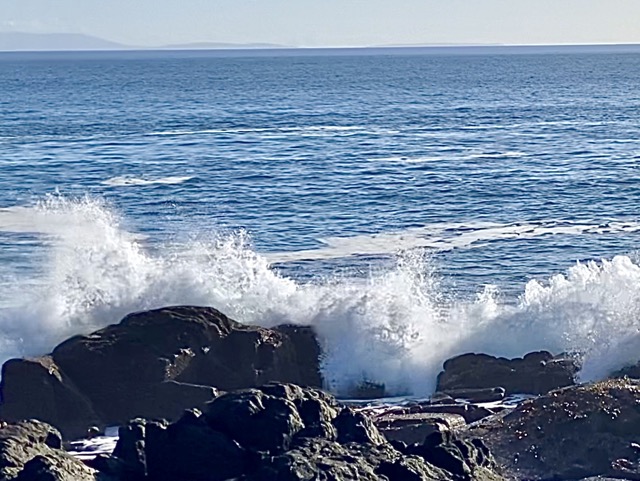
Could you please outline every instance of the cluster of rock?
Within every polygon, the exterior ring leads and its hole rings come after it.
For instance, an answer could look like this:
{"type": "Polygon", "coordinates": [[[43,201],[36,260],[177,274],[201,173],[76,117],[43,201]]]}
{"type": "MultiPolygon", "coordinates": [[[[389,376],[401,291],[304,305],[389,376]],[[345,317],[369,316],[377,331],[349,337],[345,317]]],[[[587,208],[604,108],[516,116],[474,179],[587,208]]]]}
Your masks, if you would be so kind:
{"type": "MultiPolygon", "coordinates": [[[[422,480],[570,480],[601,476],[640,480],[640,383],[627,377],[586,385],[575,385],[578,363],[570,357],[537,352],[509,360],[481,354],[467,354],[447,360],[438,378],[437,393],[429,400],[408,402],[400,406],[342,405],[320,389],[320,347],[311,328],[287,325],[269,329],[241,325],[212,308],[173,307],[129,315],[119,324],[61,343],[48,357],[10,360],[2,368],[0,419],[16,423],[0,428],[0,481],[175,481],[422,480]],[[89,426],[120,425],[120,437],[113,455],[97,457],[86,465],[63,451],[60,432],[40,421],[51,423],[68,439],[82,436],[89,426]],[[530,400],[512,404],[500,402],[515,394],[530,394],[530,400]]],[[[385,396],[384,385],[367,382],[353,391],[363,396],[385,396]]],[[[638,377],[640,369],[636,366],[617,374],[638,377]]]]}
{"type": "Polygon", "coordinates": [[[503,480],[489,451],[480,439],[463,440],[449,431],[434,432],[419,443],[389,442],[378,430],[369,417],[348,407],[340,406],[333,397],[321,391],[289,384],[270,384],[257,389],[242,390],[222,395],[208,404],[203,412],[196,409],[187,410],[177,422],[136,419],[121,427],[118,443],[111,456],[98,456],[86,466],[61,450],[61,439],[56,430],[40,422],[23,422],[0,430],[0,462],[3,478],[9,481],[217,481],[231,480],[258,481],[357,480],[370,481],[503,480]],[[16,446],[24,448],[15,455],[16,446]]]}
{"type": "Polygon", "coordinates": [[[322,383],[319,367],[320,349],[311,328],[287,325],[269,329],[244,325],[232,320],[213,308],[184,306],[167,308],[131,314],[120,322],[86,336],[76,336],[57,346],[50,355],[37,358],[9,360],[2,368],[0,419],[8,421],[36,418],[56,426],[67,439],[84,435],[88,426],[120,425],[135,417],[177,419],[185,409],[202,406],[216,396],[219,390],[230,390],[260,385],[271,381],[290,382],[308,386],[321,387],[322,383]]]}
{"type": "Polygon", "coordinates": [[[550,353],[545,351],[531,352],[522,358],[509,359],[491,356],[486,354],[466,354],[444,361],[443,370],[437,378],[437,391],[442,392],[480,388],[503,388],[506,395],[513,394],[544,394],[554,389],[575,385],[575,377],[580,367],[574,358],[566,356],[559,356],[555,357],[550,353]]]}

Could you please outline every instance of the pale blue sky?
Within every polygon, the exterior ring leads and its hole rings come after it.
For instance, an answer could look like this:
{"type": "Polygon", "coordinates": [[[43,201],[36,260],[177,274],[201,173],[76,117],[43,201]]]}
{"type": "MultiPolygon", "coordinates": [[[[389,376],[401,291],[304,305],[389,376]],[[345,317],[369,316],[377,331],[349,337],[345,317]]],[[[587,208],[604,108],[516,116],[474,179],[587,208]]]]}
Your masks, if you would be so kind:
{"type": "Polygon", "coordinates": [[[301,46],[355,46],[389,44],[490,43],[525,44],[573,43],[640,43],[640,0],[315,0],[9,0],[0,0],[0,31],[18,31],[38,33],[67,32],[88,34],[123,43],[142,46],[206,41],[243,43],[262,42],[301,46]]]}

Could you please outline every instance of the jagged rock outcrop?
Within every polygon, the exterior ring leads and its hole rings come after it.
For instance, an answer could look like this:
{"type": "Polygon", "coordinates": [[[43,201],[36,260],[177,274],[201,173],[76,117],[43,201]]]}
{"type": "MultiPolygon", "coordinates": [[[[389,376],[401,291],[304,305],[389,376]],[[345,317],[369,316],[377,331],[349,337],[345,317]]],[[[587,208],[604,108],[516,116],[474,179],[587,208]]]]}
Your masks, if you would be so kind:
{"type": "Polygon", "coordinates": [[[437,384],[437,391],[447,392],[448,391],[502,387],[507,395],[512,394],[544,394],[554,389],[575,385],[575,376],[580,367],[575,360],[567,357],[555,358],[547,351],[529,353],[522,358],[509,359],[496,357],[485,354],[464,354],[445,361],[443,371],[438,375],[437,384]]]}
{"type": "Polygon", "coordinates": [[[640,380],[619,379],[555,390],[538,398],[525,401],[514,410],[486,418],[470,428],[469,435],[479,437],[485,441],[498,461],[506,467],[515,479],[539,480],[554,479],[570,480],[596,476],[606,476],[625,479],[640,479],[640,390],[640,380]]]}
{"type": "Polygon", "coordinates": [[[0,418],[12,421],[34,417],[48,422],[59,428],[66,437],[81,437],[90,425],[118,425],[136,417],[178,419],[185,409],[196,407],[201,408],[218,394],[218,390],[228,390],[258,386],[270,381],[279,381],[319,387],[322,383],[319,367],[320,348],[311,328],[285,325],[271,330],[237,323],[215,309],[206,307],[178,306],[130,314],[120,322],[85,336],[75,336],[56,347],[51,355],[35,359],[11,360],[4,364],[1,392],[0,418]]]}
{"type": "Polygon", "coordinates": [[[263,387],[224,394],[210,403],[204,413],[197,410],[187,411],[181,419],[172,424],[155,421],[135,420],[122,428],[120,438],[113,456],[96,459],[92,465],[106,473],[127,481],[172,481],[186,479],[193,481],[220,481],[240,478],[244,481],[289,480],[377,480],[399,481],[412,480],[501,480],[490,454],[481,441],[465,441],[451,434],[436,441],[430,436],[421,444],[389,443],[368,416],[351,408],[339,406],[332,397],[318,390],[287,384],[270,384],[263,387]]]}

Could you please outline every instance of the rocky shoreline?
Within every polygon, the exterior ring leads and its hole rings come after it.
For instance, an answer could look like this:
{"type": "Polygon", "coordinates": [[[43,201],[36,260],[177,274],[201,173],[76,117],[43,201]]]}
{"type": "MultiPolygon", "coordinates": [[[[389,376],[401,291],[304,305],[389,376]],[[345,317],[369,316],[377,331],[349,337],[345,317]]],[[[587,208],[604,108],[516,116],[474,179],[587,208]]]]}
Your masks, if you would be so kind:
{"type": "MultiPolygon", "coordinates": [[[[118,323],[86,336],[76,336],[60,344],[47,357],[7,360],[2,369],[0,417],[6,424],[0,428],[0,480],[206,481],[319,480],[574,480],[606,475],[613,479],[640,479],[640,381],[627,377],[578,386],[574,378],[580,367],[574,358],[538,352],[511,360],[480,354],[466,354],[446,361],[438,378],[438,393],[425,400],[408,399],[403,402],[341,401],[321,390],[321,349],[311,328],[285,325],[270,329],[241,325],[212,308],[179,306],[131,314],[118,323]],[[121,426],[114,453],[79,459],[64,450],[65,442],[85,436],[90,427],[97,432],[112,424],[121,426]]],[[[353,397],[384,396],[384,386],[372,384],[353,386],[353,397]]],[[[623,372],[632,377],[633,368],[623,372]]]]}

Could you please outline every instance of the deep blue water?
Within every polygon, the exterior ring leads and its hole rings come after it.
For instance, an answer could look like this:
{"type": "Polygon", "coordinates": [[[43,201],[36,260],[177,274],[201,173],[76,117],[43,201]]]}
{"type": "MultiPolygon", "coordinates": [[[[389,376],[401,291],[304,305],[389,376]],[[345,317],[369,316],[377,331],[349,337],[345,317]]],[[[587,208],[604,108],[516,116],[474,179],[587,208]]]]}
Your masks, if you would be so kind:
{"type": "MultiPolygon", "coordinates": [[[[88,194],[108,199],[138,232],[150,232],[155,240],[186,231],[246,228],[260,252],[317,249],[320,238],[382,233],[439,223],[474,223],[483,221],[507,224],[549,221],[604,224],[613,220],[636,222],[639,193],[640,125],[639,54],[459,55],[417,55],[277,56],[222,56],[166,54],[114,54],[0,55],[0,206],[26,205],[54,190],[68,196],[88,194]],[[103,183],[117,177],[152,180],[176,176],[192,178],[174,185],[111,186],[103,183]]],[[[576,260],[634,252],[638,234],[572,235],[518,242],[492,242],[483,249],[444,254],[443,268],[475,275],[473,283],[507,283],[562,270],[576,260]]]]}
{"type": "MultiPolygon", "coordinates": [[[[309,283],[341,276],[368,278],[376,268],[391,268],[398,252],[426,248],[446,296],[469,298],[493,284],[513,303],[531,278],[545,283],[549,276],[565,272],[577,261],[635,255],[640,237],[640,101],[638,52],[578,53],[561,49],[553,53],[486,53],[448,55],[416,51],[345,52],[341,55],[267,52],[215,53],[0,54],[0,209],[0,281],[27,290],[52,276],[51,239],[73,230],[75,240],[63,244],[81,257],[88,255],[73,243],[89,235],[100,266],[129,262],[101,252],[94,228],[73,222],[113,212],[118,229],[140,235],[140,246],[162,258],[165,251],[191,251],[191,245],[243,230],[250,235],[251,250],[265,256],[279,274],[309,283]]],[[[85,303],[102,306],[119,297],[105,289],[85,303]]],[[[83,269],[93,270],[90,257],[83,269]]]]}

